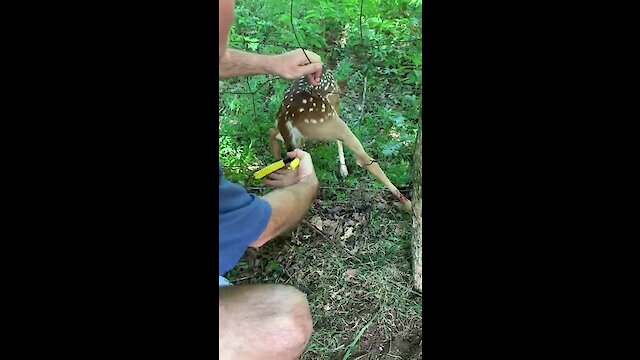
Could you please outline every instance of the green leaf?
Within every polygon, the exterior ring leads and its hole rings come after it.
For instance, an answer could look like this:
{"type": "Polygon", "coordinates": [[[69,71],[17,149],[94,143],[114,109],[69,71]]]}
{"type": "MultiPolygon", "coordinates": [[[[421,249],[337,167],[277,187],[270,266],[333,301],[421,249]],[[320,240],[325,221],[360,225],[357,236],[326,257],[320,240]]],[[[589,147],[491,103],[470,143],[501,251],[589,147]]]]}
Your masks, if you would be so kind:
{"type": "Polygon", "coordinates": [[[400,127],[404,126],[405,123],[405,119],[403,115],[401,114],[393,118],[393,120],[396,126],[400,127]]]}
{"type": "Polygon", "coordinates": [[[392,156],[396,155],[398,151],[401,147],[403,145],[399,142],[395,141],[390,141],[384,145],[382,151],[383,155],[388,156],[392,156]]]}

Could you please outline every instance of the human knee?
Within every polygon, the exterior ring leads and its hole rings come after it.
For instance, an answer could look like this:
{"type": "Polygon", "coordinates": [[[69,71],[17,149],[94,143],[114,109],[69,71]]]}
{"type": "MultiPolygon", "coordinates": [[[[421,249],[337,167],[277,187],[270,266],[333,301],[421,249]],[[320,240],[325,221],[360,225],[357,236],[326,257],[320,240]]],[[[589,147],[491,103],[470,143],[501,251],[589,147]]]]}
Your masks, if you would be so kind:
{"type": "Polygon", "coordinates": [[[283,286],[278,289],[280,313],[277,326],[280,334],[276,335],[281,339],[287,339],[286,343],[286,347],[294,353],[302,354],[312,333],[313,329],[312,319],[306,295],[294,287],[288,286],[283,286]]]}
{"type": "Polygon", "coordinates": [[[283,290],[287,293],[287,299],[288,299],[284,305],[289,308],[290,320],[292,326],[296,331],[299,334],[303,336],[305,343],[311,335],[312,331],[312,319],[306,294],[291,286],[285,286],[283,290]]]}

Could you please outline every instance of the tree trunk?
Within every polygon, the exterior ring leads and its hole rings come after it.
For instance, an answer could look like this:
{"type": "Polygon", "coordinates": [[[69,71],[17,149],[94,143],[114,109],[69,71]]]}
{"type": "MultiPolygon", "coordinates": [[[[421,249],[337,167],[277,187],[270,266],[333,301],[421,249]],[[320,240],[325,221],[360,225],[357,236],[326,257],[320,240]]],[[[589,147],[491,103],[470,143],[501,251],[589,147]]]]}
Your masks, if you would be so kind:
{"type": "Polygon", "coordinates": [[[417,290],[422,292],[422,127],[421,127],[417,138],[414,156],[413,167],[413,190],[411,199],[413,206],[413,230],[412,243],[413,259],[414,285],[417,290]]]}

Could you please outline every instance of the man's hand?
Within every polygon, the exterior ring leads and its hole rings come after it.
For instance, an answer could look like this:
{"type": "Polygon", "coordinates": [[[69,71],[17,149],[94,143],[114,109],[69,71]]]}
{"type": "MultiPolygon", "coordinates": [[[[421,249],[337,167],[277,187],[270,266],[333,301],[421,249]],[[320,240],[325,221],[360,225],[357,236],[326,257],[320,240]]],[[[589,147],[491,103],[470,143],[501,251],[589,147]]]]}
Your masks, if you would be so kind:
{"type": "Polygon", "coordinates": [[[288,186],[283,185],[279,188],[272,191],[261,198],[268,201],[272,209],[272,214],[269,222],[266,228],[258,239],[249,246],[257,248],[284,231],[290,228],[300,221],[307,212],[315,197],[318,189],[318,182],[310,155],[306,152],[296,148],[294,151],[287,153],[290,158],[300,157],[300,163],[296,170],[290,172],[295,173],[292,179],[296,182],[288,186]]]}
{"type": "Polygon", "coordinates": [[[270,73],[291,80],[296,79],[307,74],[309,81],[313,86],[317,85],[320,80],[322,69],[322,65],[320,56],[307,50],[298,49],[279,55],[272,56],[270,60],[270,73]],[[309,58],[308,61],[307,58],[304,54],[305,52],[309,58]],[[311,64],[308,63],[311,59],[311,64]]]}
{"type": "Polygon", "coordinates": [[[299,166],[295,170],[284,169],[280,169],[268,175],[263,182],[268,186],[272,186],[277,188],[289,186],[301,182],[306,182],[317,185],[318,181],[314,169],[312,160],[310,154],[300,149],[296,149],[293,151],[288,153],[289,158],[300,158],[299,166]]]}

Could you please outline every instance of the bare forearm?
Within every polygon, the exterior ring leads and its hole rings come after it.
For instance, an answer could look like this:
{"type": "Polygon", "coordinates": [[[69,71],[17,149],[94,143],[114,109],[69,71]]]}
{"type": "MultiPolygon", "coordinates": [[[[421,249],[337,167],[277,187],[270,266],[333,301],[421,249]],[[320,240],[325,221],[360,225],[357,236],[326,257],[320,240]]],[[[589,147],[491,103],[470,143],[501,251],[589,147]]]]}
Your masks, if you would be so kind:
{"type": "Polygon", "coordinates": [[[271,218],[267,227],[259,239],[250,246],[257,247],[262,245],[296,224],[303,218],[316,195],[318,184],[317,182],[301,182],[294,185],[279,189],[265,195],[262,198],[270,203],[272,210],[271,218]]]}
{"type": "Polygon", "coordinates": [[[219,68],[219,79],[223,79],[240,76],[249,76],[261,74],[273,74],[271,62],[273,61],[273,55],[260,55],[231,49],[227,49],[225,56],[220,59],[219,68]]]}

